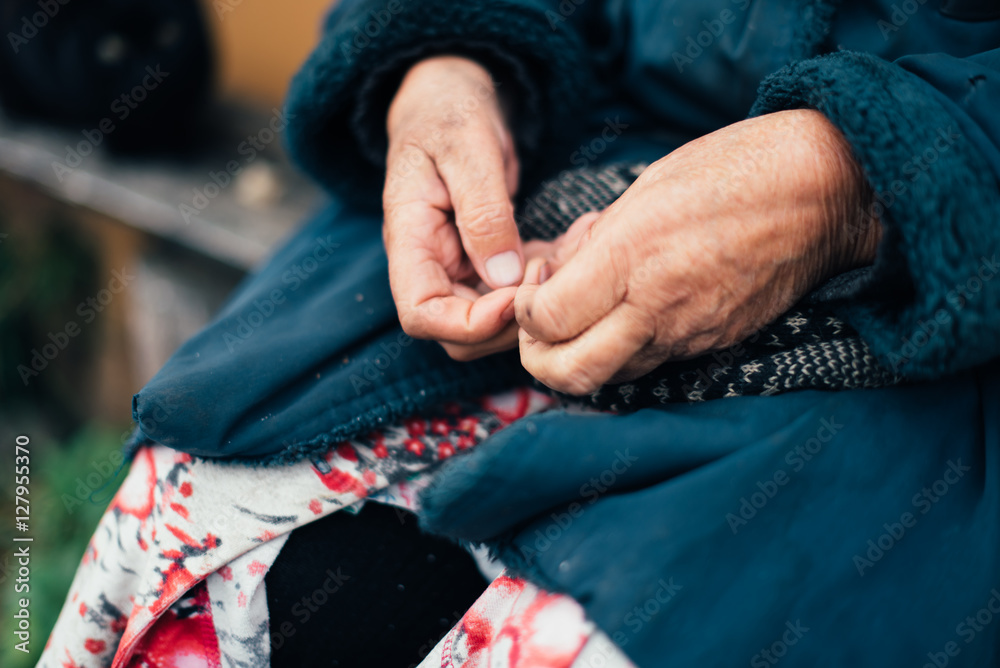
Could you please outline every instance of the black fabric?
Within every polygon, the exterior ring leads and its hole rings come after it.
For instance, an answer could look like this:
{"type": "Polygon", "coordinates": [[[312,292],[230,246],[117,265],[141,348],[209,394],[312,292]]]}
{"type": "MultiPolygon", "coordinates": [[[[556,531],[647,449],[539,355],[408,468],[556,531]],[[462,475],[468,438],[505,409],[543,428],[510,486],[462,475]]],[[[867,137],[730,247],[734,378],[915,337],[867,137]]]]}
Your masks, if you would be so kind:
{"type": "Polygon", "coordinates": [[[453,543],[421,532],[413,514],[377,503],[367,503],[358,515],[338,512],[294,530],[265,578],[270,625],[273,668],[318,666],[403,668],[417,665],[488,586],[470,554],[453,543]]]}

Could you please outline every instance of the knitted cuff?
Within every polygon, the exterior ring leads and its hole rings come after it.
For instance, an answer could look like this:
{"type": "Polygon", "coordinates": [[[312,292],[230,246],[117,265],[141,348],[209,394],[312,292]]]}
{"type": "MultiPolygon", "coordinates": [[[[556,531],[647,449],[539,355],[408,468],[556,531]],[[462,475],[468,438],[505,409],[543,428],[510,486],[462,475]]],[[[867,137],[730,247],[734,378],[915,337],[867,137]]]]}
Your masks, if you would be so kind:
{"type": "Polygon", "coordinates": [[[998,272],[996,220],[1000,219],[1000,196],[992,170],[933,87],[897,66],[870,55],[846,51],[793,64],[763,81],[750,116],[797,108],[815,108],[823,113],[846,135],[877,196],[875,211],[883,227],[883,238],[875,265],[836,308],[857,330],[887,368],[912,378],[931,378],[976,365],[1000,353],[996,332],[999,325],[1000,281],[989,280],[998,272]]]}

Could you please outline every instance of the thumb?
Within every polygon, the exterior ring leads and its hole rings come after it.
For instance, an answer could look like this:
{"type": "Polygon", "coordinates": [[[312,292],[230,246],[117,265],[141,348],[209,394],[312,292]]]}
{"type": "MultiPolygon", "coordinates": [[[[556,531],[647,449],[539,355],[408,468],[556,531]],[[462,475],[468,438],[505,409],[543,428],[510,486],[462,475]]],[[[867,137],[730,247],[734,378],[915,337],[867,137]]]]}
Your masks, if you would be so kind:
{"type": "Polygon", "coordinates": [[[553,270],[557,269],[565,264],[576,255],[579,250],[589,239],[595,223],[603,213],[599,211],[592,211],[583,214],[568,228],[564,234],[556,239],[552,244],[554,251],[551,255],[551,260],[554,266],[553,270]]]}

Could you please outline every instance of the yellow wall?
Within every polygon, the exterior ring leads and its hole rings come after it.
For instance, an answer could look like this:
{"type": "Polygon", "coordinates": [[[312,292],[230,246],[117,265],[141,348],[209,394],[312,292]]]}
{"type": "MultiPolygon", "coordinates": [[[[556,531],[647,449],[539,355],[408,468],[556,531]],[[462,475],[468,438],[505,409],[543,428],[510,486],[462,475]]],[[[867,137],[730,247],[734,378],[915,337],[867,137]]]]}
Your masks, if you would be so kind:
{"type": "Polygon", "coordinates": [[[202,0],[206,18],[213,33],[218,59],[219,86],[222,94],[269,106],[277,106],[283,101],[290,79],[314,47],[319,37],[321,20],[334,0],[202,0]]]}

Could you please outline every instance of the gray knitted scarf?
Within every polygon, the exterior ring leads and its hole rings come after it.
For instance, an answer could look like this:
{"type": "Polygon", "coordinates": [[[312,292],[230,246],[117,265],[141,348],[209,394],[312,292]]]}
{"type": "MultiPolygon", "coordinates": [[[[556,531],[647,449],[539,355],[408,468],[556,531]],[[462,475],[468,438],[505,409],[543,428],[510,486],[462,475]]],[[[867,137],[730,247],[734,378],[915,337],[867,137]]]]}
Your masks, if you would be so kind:
{"type": "MultiPolygon", "coordinates": [[[[622,412],[670,402],[688,402],[745,395],[770,395],[800,389],[838,390],[881,387],[900,383],[904,378],[880,365],[868,346],[851,327],[837,316],[824,299],[825,290],[821,288],[813,292],[786,313],[739,344],[689,360],[666,363],[641,378],[625,383],[604,386],[588,398],[592,405],[602,409],[622,412]]],[[[547,182],[518,210],[518,224],[522,238],[551,240],[559,236],[583,213],[605,209],[624,192],[647,165],[629,163],[567,171],[547,182]]]]}

